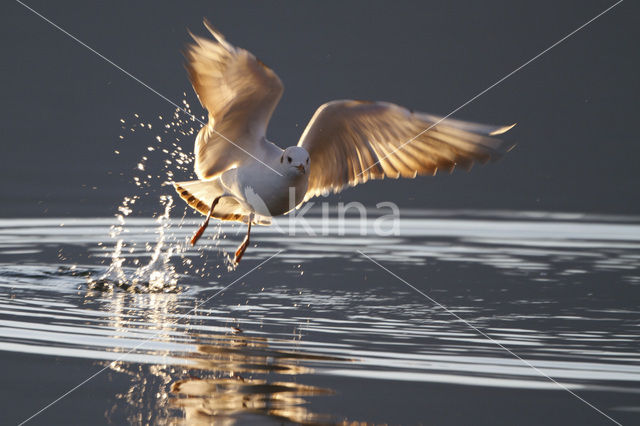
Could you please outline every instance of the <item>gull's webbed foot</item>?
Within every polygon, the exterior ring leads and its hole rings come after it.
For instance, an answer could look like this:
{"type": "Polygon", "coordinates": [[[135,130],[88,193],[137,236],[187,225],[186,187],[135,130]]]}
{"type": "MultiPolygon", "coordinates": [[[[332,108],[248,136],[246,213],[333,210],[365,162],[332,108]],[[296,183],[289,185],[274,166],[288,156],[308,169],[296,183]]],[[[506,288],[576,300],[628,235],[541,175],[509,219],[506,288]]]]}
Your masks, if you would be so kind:
{"type": "Polygon", "coordinates": [[[236,265],[239,263],[247,248],[250,240],[251,226],[254,219],[254,214],[252,213],[249,217],[248,224],[247,233],[244,240],[235,253],[234,262],[236,265]]]}
{"type": "Polygon", "coordinates": [[[196,243],[200,238],[203,234],[207,227],[210,219],[213,213],[215,207],[219,201],[222,196],[218,196],[213,200],[208,214],[204,222],[196,232],[192,238],[191,237],[190,243],[193,247],[196,243]]]}
{"type": "Polygon", "coordinates": [[[236,264],[238,264],[242,258],[248,246],[249,242],[249,237],[247,236],[242,243],[238,248],[235,253],[234,262],[236,264]]]}
{"type": "Polygon", "coordinates": [[[200,227],[193,236],[190,241],[191,246],[195,245],[200,238],[203,234],[207,227],[208,223],[208,218],[200,227]]]}

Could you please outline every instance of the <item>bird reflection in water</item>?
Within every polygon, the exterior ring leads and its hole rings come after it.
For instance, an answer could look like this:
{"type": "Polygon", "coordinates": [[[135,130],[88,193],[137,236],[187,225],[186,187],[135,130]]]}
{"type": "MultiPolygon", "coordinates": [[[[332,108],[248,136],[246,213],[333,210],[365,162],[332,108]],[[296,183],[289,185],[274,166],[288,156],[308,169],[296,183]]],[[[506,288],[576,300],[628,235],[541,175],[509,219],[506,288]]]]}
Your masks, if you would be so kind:
{"type": "Polygon", "coordinates": [[[296,342],[245,335],[240,331],[227,327],[207,326],[220,334],[185,332],[185,324],[175,324],[172,316],[178,300],[176,295],[147,295],[131,299],[121,294],[109,299],[106,307],[112,316],[110,322],[117,336],[132,336],[135,332],[154,323],[155,337],[143,346],[149,349],[134,354],[135,358],[108,363],[111,370],[132,377],[128,390],[115,396],[118,401],[107,414],[108,421],[116,423],[125,419],[128,423],[179,424],[204,424],[219,423],[228,424],[268,418],[277,422],[286,421],[307,424],[343,423],[343,419],[338,420],[329,415],[314,413],[308,408],[308,397],[334,394],[331,390],[298,383],[293,380],[312,372],[309,364],[349,362],[347,358],[332,357],[295,350],[296,342]],[[170,345],[171,349],[161,349],[156,345],[165,346],[170,345]]]}
{"type": "Polygon", "coordinates": [[[306,424],[329,423],[333,421],[330,416],[312,413],[306,406],[305,397],[332,394],[332,390],[296,383],[286,379],[270,380],[268,376],[273,375],[295,376],[311,372],[309,368],[299,365],[304,361],[348,361],[347,359],[297,352],[282,351],[271,348],[267,340],[239,335],[214,336],[215,342],[198,346],[197,353],[191,354],[196,368],[206,373],[199,377],[193,377],[174,382],[171,387],[169,403],[171,407],[182,409],[184,416],[183,422],[187,424],[210,423],[214,421],[233,423],[242,419],[247,420],[252,416],[266,416],[278,421],[289,421],[306,424]]]}

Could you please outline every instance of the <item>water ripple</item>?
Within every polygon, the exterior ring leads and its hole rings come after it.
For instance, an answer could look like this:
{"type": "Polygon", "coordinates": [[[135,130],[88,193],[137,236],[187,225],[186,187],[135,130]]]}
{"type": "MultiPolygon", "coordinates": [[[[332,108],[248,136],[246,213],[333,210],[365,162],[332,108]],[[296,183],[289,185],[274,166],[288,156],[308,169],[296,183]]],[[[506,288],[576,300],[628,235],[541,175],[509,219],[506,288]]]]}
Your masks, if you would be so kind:
{"type": "MultiPolygon", "coordinates": [[[[508,389],[559,390],[558,386],[415,293],[353,252],[366,247],[366,252],[429,292],[437,300],[571,390],[633,395],[640,392],[639,319],[637,305],[640,259],[640,226],[630,219],[558,217],[443,218],[443,217],[404,218],[397,237],[362,236],[356,222],[346,224],[346,236],[288,236],[257,227],[254,238],[258,246],[247,251],[247,262],[264,259],[284,247],[287,253],[210,304],[200,303],[232,280],[220,251],[235,249],[235,228],[226,225],[220,230],[229,237],[207,242],[200,252],[185,245],[193,225],[167,220],[160,254],[157,249],[156,221],[128,219],[122,252],[124,276],[136,276],[136,271],[167,254],[181,287],[175,293],[98,292],[87,283],[107,272],[114,242],[104,238],[113,222],[108,219],[0,219],[0,295],[0,347],[2,351],[94,360],[110,370],[136,378],[113,410],[149,411],[155,423],[238,419],[239,412],[282,421],[322,423],[346,420],[314,410],[313,400],[334,396],[331,379],[390,381],[508,389]],[[135,397],[139,392],[153,392],[158,398],[135,397]]],[[[320,221],[309,219],[312,229],[320,229],[320,221]]]]}

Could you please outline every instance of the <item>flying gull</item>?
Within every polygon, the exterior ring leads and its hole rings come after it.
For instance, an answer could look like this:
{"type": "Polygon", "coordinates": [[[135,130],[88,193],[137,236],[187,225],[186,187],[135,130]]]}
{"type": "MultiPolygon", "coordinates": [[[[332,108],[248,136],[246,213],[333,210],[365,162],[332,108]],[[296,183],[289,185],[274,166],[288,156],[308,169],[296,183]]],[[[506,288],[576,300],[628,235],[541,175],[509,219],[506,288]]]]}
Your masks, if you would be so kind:
{"type": "Polygon", "coordinates": [[[504,133],[514,126],[494,126],[449,119],[412,111],[392,103],[355,100],[335,100],[319,106],[296,145],[283,149],[266,139],[266,131],[271,116],[285,89],[275,72],[249,52],[230,44],[206,19],[203,23],[213,36],[214,40],[191,35],[196,43],[189,45],[185,53],[189,78],[202,105],[208,112],[208,122],[198,133],[195,143],[195,170],[198,180],[174,183],[175,189],[186,202],[207,218],[190,241],[193,246],[205,231],[211,217],[224,221],[236,221],[248,224],[247,234],[235,254],[234,262],[239,262],[249,243],[252,224],[270,224],[272,216],[283,215],[316,196],[334,192],[374,179],[406,177],[414,178],[418,175],[433,175],[438,171],[450,172],[457,167],[469,170],[475,162],[483,164],[496,159],[513,146],[493,137],[504,133]]]}

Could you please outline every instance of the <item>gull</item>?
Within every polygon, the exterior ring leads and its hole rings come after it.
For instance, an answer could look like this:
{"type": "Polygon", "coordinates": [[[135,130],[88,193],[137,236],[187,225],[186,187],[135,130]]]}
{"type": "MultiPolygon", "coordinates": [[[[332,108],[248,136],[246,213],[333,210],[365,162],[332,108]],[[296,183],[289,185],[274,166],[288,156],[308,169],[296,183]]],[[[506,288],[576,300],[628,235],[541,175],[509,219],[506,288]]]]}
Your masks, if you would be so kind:
{"type": "Polygon", "coordinates": [[[198,180],[175,182],[174,187],[182,199],[207,218],[190,240],[193,246],[203,234],[211,217],[224,221],[235,221],[248,224],[246,236],[235,253],[234,264],[240,261],[249,243],[252,224],[269,225],[272,217],[288,213],[310,199],[375,179],[407,177],[414,178],[418,175],[434,175],[438,171],[452,172],[456,167],[469,171],[475,162],[483,164],[497,159],[514,146],[493,137],[504,133],[514,126],[491,126],[415,112],[391,103],[356,100],[335,100],[321,105],[311,119],[296,145],[282,149],[265,137],[270,118],[283,93],[283,84],[275,72],[246,50],[234,46],[205,19],[204,24],[214,39],[191,35],[195,43],[188,46],[185,53],[189,78],[201,104],[208,112],[208,122],[200,130],[195,141],[195,170],[198,180]]]}

